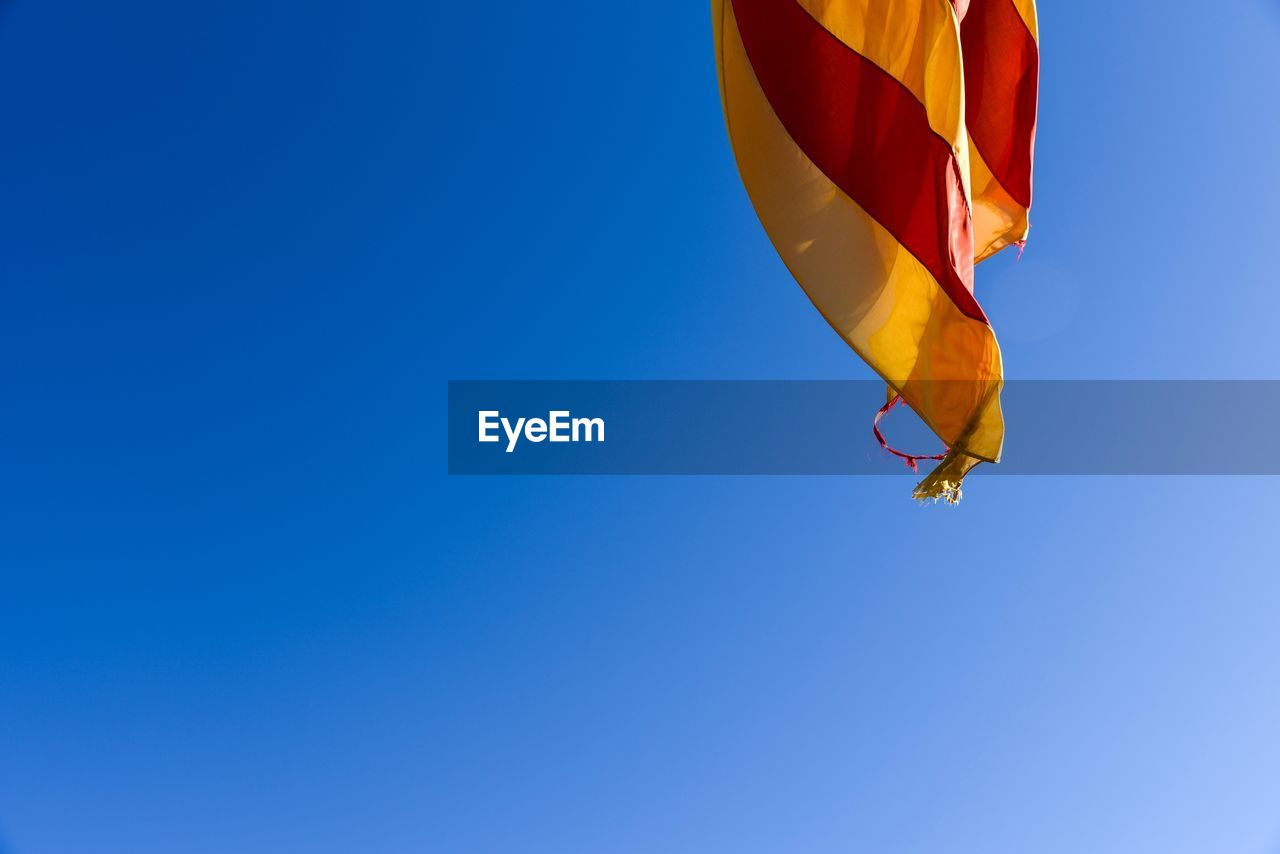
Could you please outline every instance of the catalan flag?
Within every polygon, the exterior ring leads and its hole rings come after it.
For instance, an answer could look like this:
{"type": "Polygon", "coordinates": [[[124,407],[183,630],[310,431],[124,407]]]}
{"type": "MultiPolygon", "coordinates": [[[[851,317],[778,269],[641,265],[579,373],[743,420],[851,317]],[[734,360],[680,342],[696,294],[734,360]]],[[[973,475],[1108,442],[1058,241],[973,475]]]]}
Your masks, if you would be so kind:
{"type": "Polygon", "coordinates": [[[916,497],[959,500],[961,479],[979,461],[998,462],[1005,432],[1000,405],[1002,362],[994,332],[974,294],[974,264],[1027,237],[1038,82],[1038,38],[1034,0],[711,0],[719,78],[728,131],[745,187],[768,235],[788,268],[825,319],[888,384],[892,400],[903,399],[949,448],[943,460],[916,488],[916,497]]]}

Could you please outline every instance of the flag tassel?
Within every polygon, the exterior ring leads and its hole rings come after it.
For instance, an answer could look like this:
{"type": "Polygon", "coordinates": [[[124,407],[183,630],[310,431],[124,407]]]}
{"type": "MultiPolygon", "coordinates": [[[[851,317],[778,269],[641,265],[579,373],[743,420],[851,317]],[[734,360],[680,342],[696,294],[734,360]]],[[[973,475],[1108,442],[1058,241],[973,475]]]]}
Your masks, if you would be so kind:
{"type": "Polygon", "coordinates": [[[922,460],[942,460],[946,457],[947,453],[932,455],[910,454],[899,450],[889,445],[880,428],[880,423],[886,414],[902,401],[901,395],[895,394],[886,404],[879,409],[873,421],[873,434],[882,448],[897,457],[903,460],[905,465],[914,472],[919,473],[918,462],[922,460]]]}

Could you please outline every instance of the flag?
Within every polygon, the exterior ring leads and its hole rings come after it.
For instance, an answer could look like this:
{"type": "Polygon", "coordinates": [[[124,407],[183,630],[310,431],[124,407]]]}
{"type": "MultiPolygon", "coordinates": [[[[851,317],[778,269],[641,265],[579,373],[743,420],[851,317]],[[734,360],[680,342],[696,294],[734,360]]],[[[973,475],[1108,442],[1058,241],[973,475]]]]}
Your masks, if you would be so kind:
{"type": "Polygon", "coordinates": [[[1005,430],[1000,405],[1002,362],[994,332],[974,293],[974,264],[1027,237],[1038,80],[1038,34],[1033,0],[711,0],[719,80],[728,133],[742,179],[760,220],[783,261],[823,317],[947,445],[946,457],[916,488],[916,497],[959,499],[961,479],[975,464],[999,460],[1005,430]]]}

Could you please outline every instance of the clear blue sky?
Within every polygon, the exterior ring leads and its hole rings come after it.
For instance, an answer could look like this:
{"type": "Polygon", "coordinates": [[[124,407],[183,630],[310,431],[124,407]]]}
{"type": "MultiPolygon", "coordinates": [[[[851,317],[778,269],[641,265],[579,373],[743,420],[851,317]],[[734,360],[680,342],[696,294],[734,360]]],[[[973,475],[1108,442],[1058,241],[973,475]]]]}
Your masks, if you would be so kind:
{"type": "MultiPolygon", "coordinates": [[[[12,0],[0,9],[0,389],[0,848],[8,854],[350,854],[464,854],[835,854],[1275,854],[1280,848],[1280,575],[1276,571],[1276,483],[1262,478],[976,478],[959,509],[913,505],[906,478],[451,479],[445,475],[445,380],[452,378],[836,378],[869,376],[785,275],[741,191],[721,125],[705,2],[476,4],[12,0]]],[[[1041,10],[1044,64],[1033,237],[1021,264],[1001,257],[978,271],[1011,377],[1280,378],[1276,346],[1280,8],[1274,0],[1149,4],[1048,0],[1041,10]]],[[[1102,428],[1081,412],[1081,441],[1102,428]]]]}

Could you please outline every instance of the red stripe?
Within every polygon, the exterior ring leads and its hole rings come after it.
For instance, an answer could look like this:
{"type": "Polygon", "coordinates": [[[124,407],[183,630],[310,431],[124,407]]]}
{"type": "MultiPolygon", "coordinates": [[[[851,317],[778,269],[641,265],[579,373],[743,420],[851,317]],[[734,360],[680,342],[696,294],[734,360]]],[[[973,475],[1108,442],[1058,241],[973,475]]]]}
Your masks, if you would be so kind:
{"type": "Polygon", "coordinates": [[[963,314],[986,323],[987,319],[972,294],[973,270],[972,227],[958,164],[949,144],[932,130],[924,106],[903,84],[834,37],[793,0],[731,0],[749,61],[771,106],[794,141],[822,172],[889,232],[926,267],[963,314]]]}
{"type": "Polygon", "coordinates": [[[972,0],[961,24],[966,97],[966,124],[974,144],[998,181],[1015,201],[1029,209],[1032,195],[1032,162],[1036,121],[1039,59],[1036,41],[1011,0],[972,0]]]}

